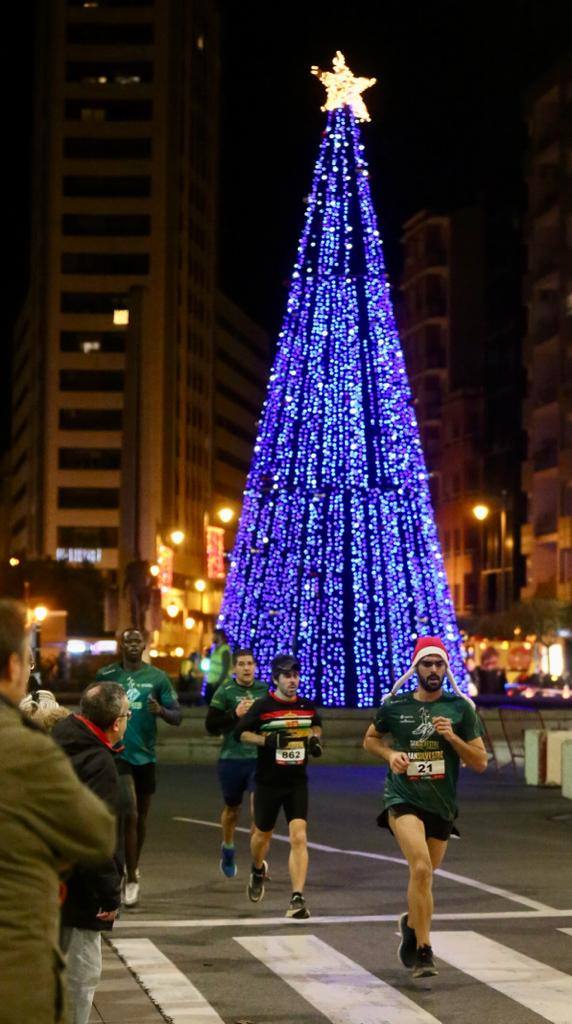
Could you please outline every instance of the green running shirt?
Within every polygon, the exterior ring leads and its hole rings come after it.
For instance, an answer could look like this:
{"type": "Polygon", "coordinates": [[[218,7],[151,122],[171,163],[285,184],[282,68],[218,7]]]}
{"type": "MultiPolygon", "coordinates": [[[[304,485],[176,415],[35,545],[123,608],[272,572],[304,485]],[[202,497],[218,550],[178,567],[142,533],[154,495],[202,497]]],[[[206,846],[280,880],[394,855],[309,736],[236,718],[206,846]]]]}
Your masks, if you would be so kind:
{"type": "MultiPolygon", "coordinates": [[[[268,687],[264,682],[255,679],[249,686],[240,685],[234,678],[222,684],[217,688],[211,701],[211,707],[226,712],[233,712],[238,704],[243,700],[247,698],[254,701],[267,695],[268,687]]],[[[243,744],[234,737],[234,726],[224,736],[219,759],[257,759],[257,748],[252,745],[243,744]]],[[[235,719],[235,725],[241,720],[235,719]]]]}
{"type": "Polygon", "coordinates": [[[378,710],[374,723],[375,730],[381,734],[390,733],[393,738],[393,750],[407,753],[410,761],[407,774],[395,774],[388,769],[383,793],[384,807],[405,802],[439,816],[448,821],[453,821],[457,813],[456,795],[460,758],[451,745],[434,730],[432,717],[447,717],[453,722],[453,730],[462,740],[469,742],[482,735],[482,730],[476,711],[467,701],[456,695],[445,693],[435,702],[417,701],[410,691],[388,699],[378,710]]]}
{"type": "Polygon", "coordinates": [[[147,701],[151,695],[165,708],[172,707],[177,701],[176,693],[168,676],[160,670],[145,664],[136,672],[126,671],[120,663],[113,663],[99,670],[95,677],[98,682],[117,682],[122,686],[127,695],[131,712],[124,739],[124,750],[120,756],[130,764],[138,765],[156,762],[156,741],[157,727],[156,716],[148,710],[147,701]]]}

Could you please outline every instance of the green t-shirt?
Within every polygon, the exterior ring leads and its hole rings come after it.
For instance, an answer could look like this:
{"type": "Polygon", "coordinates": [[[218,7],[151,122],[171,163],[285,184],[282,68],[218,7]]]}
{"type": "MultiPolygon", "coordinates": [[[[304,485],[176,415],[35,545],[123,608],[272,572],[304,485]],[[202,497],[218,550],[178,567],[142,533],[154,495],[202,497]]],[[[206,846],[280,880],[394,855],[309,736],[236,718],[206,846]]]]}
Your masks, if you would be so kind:
{"type": "Polygon", "coordinates": [[[388,699],[379,709],[373,724],[379,734],[390,733],[393,738],[393,749],[407,753],[410,761],[407,773],[395,774],[388,769],[384,790],[384,807],[405,802],[437,815],[451,822],[457,814],[456,795],[460,758],[451,745],[435,731],[431,718],[439,716],[447,717],[453,722],[453,730],[462,740],[469,742],[482,735],[482,730],[476,711],[465,699],[445,692],[438,700],[431,702],[419,701],[409,692],[388,699]]]}
{"type": "Polygon", "coordinates": [[[147,701],[151,695],[164,707],[168,708],[176,703],[177,697],[169,677],[162,671],[146,664],[136,671],[126,671],[120,663],[113,663],[97,671],[96,680],[104,682],[117,682],[123,687],[127,695],[131,712],[124,739],[125,748],[121,755],[123,759],[132,764],[139,765],[156,762],[155,746],[157,729],[156,716],[148,710],[147,701]]]}
{"type": "MultiPolygon", "coordinates": [[[[254,680],[249,686],[241,685],[234,678],[219,686],[215,692],[210,706],[225,712],[233,711],[242,700],[247,698],[253,701],[266,696],[268,692],[268,686],[260,680],[254,680]]],[[[224,736],[220,754],[220,759],[257,759],[257,746],[245,744],[234,738],[234,729],[230,729],[224,736]]]]}

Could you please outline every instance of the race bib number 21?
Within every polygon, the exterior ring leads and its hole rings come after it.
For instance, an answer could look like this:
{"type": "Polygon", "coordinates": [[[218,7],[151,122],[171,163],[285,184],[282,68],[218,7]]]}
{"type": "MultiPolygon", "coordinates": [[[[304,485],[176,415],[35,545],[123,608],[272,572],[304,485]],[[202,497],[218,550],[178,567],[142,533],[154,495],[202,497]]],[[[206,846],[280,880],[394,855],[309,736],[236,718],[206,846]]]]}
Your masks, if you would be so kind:
{"type": "Polygon", "coordinates": [[[429,760],[417,759],[410,761],[407,770],[407,777],[412,780],[429,779],[443,779],[445,776],[445,763],[444,759],[438,760],[429,760]]]}

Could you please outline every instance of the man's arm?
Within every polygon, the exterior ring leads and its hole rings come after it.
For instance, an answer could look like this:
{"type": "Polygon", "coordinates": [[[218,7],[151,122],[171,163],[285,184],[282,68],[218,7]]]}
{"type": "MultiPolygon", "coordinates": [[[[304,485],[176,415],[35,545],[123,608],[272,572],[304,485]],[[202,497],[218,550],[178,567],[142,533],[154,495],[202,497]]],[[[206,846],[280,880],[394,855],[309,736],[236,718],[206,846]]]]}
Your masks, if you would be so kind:
{"type": "Polygon", "coordinates": [[[211,703],[207,711],[205,722],[206,731],[211,735],[216,736],[230,732],[235,726],[237,720],[233,710],[223,710],[222,708],[216,707],[211,703]]]}
{"type": "Polygon", "coordinates": [[[116,840],[116,820],[102,800],[80,782],[67,758],[50,737],[34,733],[34,739],[28,743],[24,763],[20,762],[20,771],[25,780],[22,793],[21,814],[36,833],[42,836],[47,845],[62,862],[96,864],[112,856],[116,840]]]}
{"type": "Polygon", "coordinates": [[[151,713],[161,718],[168,724],[174,726],[180,726],[182,719],[182,709],[176,698],[176,695],[169,679],[166,677],[160,683],[157,690],[157,697],[154,692],[148,699],[148,708],[151,713]]]}
{"type": "Polygon", "coordinates": [[[259,714],[259,710],[262,699],[254,702],[246,712],[240,717],[239,721],[234,730],[234,737],[244,743],[259,746],[265,746],[266,738],[258,732],[260,725],[259,714]]]}
{"type": "Polygon", "coordinates": [[[396,774],[402,774],[406,772],[409,763],[409,759],[405,753],[393,750],[387,739],[388,733],[382,734],[377,731],[374,724],[371,724],[366,732],[363,742],[363,747],[367,752],[384,761],[389,765],[390,770],[396,774]]]}
{"type": "Polygon", "coordinates": [[[451,720],[443,715],[433,718],[435,729],[454,749],[464,764],[478,773],[483,773],[488,765],[488,756],[481,737],[479,736],[468,741],[464,740],[454,732],[451,720]]]}

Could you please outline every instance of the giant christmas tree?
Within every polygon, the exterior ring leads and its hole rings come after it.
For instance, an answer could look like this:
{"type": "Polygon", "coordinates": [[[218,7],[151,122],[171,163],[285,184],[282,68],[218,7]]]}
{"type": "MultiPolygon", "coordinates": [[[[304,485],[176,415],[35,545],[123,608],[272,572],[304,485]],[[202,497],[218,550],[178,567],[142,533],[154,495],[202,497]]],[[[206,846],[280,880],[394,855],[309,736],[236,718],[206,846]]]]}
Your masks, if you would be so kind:
{"type": "Polygon", "coordinates": [[[367,165],[357,120],[370,120],[361,94],[374,80],[354,78],[339,52],[332,73],[311,69],[326,86],[328,119],[318,156],[278,349],[261,418],[219,622],[232,644],[255,648],[262,678],[269,679],[269,662],[278,651],[295,651],[301,661],[302,692],[326,705],[366,706],[375,704],[409,665],[416,637],[438,634],[448,646],[453,672],[460,683],[464,676],[461,647],[431,505],[427,474],[384,267],[382,244],[371,199],[367,165]]]}

